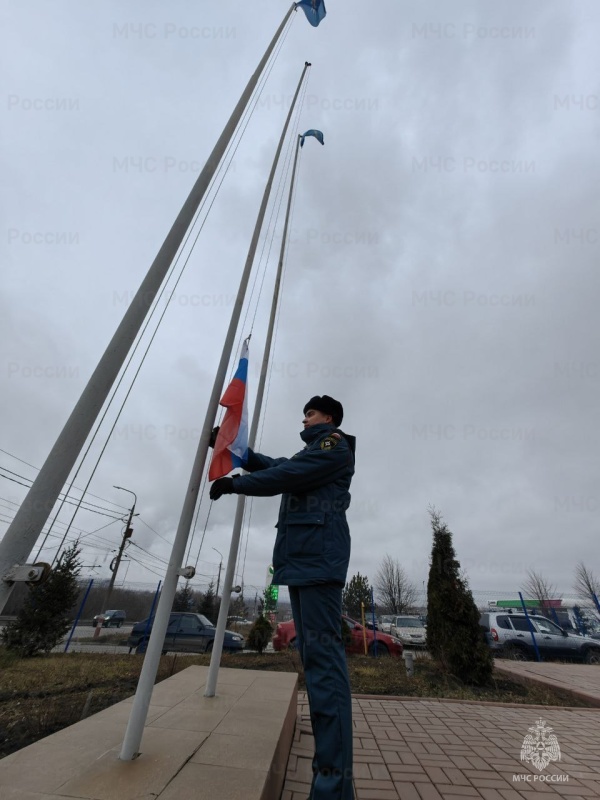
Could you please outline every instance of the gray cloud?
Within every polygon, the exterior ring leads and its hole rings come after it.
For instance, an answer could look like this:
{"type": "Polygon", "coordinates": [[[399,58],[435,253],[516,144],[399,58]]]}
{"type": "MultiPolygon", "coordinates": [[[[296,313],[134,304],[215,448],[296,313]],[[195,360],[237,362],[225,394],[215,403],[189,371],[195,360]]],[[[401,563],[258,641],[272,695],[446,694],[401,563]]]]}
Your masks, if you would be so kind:
{"type": "MultiPolygon", "coordinates": [[[[298,128],[322,128],[326,147],[309,140],[303,151],[261,447],[274,456],[297,451],[302,405],[315,392],[339,396],[346,409],[344,427],[359,439],[350,520],[354,539],[351,569],[373,578],[384,553],[397,556],[418,585],[426,579],[430,539],[426,507],[434,502],[454,530],[458,554],[475,588],[515,592],[531,567],[569,591],[575,562],[595,563],[593,524],[598,506],[596,400],[600,370],[596,299],[598,295],[598,91],[595,36],[599,13],[593,2],[501,5],[381,2],[367,14],[363,3],[330,1],[326,21],[314,31],[297,15],[90,489],[126,506],[114,483],[136,490],[142,519],[172,541],[235,293],[276,142],[305,58],[313,65],[298,128]]],[[[40,466],[160,245],[287,5],[222,3],[218,7],[110,2],[94,8],[62,4],[63,13],[11,5],[5,43],[5,169],[2,309],[3,449],[40,466]]],[[[247,584],[262,585],[273,541],[277,499],[254,501],[245,575],[247,584]]],[[[199,563],[203,575],[213,574],[228,545],[234,502],[225,499],[211,511],[199,563]]],[[[252,341],[253,366],[261,359],[273,273],[281,232],[277,229],[252,341]]],[[[168,559],[168,544],[138,523],[135,540],[161,559],[168,559]]],[[[120,532],[116,522],[89,556],[102,560],[120,532]]],[[[76,524],[91,531],[105,521],[82,512],[76,524]]],[[[132,565],[127,578],[150,583],[158,577],[132,565]]],[[[20,502],[25,488],[3,481],[5,496],[20,502]]],[[[203,504],[191,556],[195,560],[207,510],[203,504]]],[[[77,483],[83,485],[101,445],[95,445],[77,483]]],[[[252,366],[250,388],[256,389],[258,367],[252,366]]],[[[2,454],[2,464],[11,469],[18,463],[2,454]]]]}

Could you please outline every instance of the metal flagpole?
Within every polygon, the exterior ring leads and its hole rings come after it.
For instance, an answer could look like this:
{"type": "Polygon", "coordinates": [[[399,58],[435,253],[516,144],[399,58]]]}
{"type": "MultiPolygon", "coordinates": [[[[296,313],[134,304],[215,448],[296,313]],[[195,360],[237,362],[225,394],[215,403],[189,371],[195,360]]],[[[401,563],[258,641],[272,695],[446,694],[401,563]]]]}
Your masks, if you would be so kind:
{"type": "MultiPolygon", "coordinates": [[[[244,495],[238,495],[229,555],[223,585],[222,597],[214,640],[208,676],[204,696],[211,697],[215,695],[229,607],[240,540],[246,499],[244,495]]],[[[252,422],[248,440],[248,447],[254,448],[262,406],[278,303],[293,192],[301,136],[298,135],[289,192],[284,227],[268,328],[252,422]]]]}
{"type": "Polygon", "coordinates": [[[157,610],[120,755],[120,760],[132,760],[138,753],[172,606],[176,591],[179,575],[189,576],[189,570],[182,569],[186,545],[192,523],[205,464],[211,432],[214,424],[232,350],[263,220],[266,210],[272,185],[290,120],[307,70],[310,64],[306,62],[284,126],[263,196],[239,288],[217,371],[185,497],[177,530],[157,610]]]}
{"type": "Polygon", "coordinates": [[[259,64],[249,81],[214,148],[127,311],[52,449],[0,543],[0,613],[11,594],[15,567],[22,566],[26,562],[47,519],[67,479],[152,304],[191,223],[269,58],[295,7],[293,2],[259,64]]]}

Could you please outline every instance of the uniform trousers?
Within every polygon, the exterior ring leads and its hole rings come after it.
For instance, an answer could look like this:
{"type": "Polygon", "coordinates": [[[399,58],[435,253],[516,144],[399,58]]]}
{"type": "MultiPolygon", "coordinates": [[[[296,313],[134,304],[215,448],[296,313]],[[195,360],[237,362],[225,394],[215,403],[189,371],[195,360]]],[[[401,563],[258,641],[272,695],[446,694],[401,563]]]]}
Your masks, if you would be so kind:
{"type": "Polygon", "coordinates": [[[318,584],[303,586],[289,586],[289,591],[298,647],[303,665],[315,746],[313,762],[313,777],[309,800],[353,800],[352,767],[352,726],[351,695],[344,647],[341,636],[342,586],[337,584],[318,584]]]}

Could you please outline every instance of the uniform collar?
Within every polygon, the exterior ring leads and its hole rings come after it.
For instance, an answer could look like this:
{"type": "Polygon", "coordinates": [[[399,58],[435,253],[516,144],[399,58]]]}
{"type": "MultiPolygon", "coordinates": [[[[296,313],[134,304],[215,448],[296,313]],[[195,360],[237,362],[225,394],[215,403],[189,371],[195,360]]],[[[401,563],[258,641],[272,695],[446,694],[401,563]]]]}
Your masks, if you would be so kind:
{"type": "Polygon", "coordinates": [[[301,439],[307,444],[309,444],[314,441],[320,436],[327,432],[336,430],[335,425],[328,423],[321,423],[309,427],[301,431],[300,434],[301,439]]]}

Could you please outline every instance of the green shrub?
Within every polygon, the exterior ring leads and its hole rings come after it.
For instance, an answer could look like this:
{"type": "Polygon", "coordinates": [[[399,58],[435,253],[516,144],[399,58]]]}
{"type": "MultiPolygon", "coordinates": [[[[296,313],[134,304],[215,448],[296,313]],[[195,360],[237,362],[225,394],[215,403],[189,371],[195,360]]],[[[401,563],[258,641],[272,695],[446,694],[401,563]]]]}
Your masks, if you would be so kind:
{"type": "Polygon", "coordinates": [[[455,556],[451,533],[437,511],[430,510],[433,532],[433,543],[427,593],[427,650],[445,671],[457,676],[466,683],[480,686],[488,684],[492,678],[493,664],[491,652],[483,637],[479,623],[480,615],[466,581],[460,574],[460,564],[455,556]]]}
{"type": "Polygon", "coordinates": [[[48,653],[61,642],[71,626],[69,613],[78,595],[79,590],[77,579],[81,566],[78,558],[80,551],[75,543],[63,552],[54,568],[45,582],[33,585],[15,620],[9,622],[0,635],[0,639],[7,649],[23,657],[30,657],[42,653],[48,653]]]}
{"type": "Polygon", "coordinates": [[[273,627],[266,617],[261,615],[254,622],[249,632],[246,644],[249,649],[258,651],[260,655],[267,646],[270,641],[273,634],[273,627]]]}

